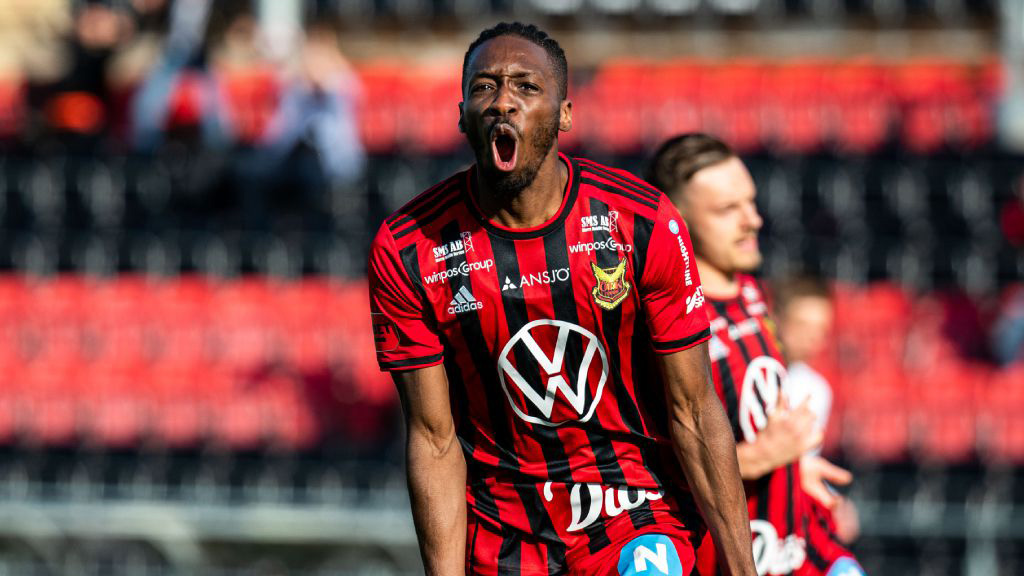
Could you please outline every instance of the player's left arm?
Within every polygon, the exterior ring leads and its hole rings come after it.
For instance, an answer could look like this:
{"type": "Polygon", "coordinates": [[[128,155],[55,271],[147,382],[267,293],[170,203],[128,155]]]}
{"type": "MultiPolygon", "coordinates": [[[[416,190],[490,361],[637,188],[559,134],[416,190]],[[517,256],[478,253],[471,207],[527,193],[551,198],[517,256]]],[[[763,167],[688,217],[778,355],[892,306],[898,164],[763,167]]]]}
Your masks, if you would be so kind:
{"type": "Polygon", "coordinates": [[[643,269],[637,281],[651,339],[663,378],[673,448],[711,533],[720,557],[730,575],[755,575],[748,518],[732,429],[712,383],[707,341],[710,336],[709,324],[699,277],[688,232],[679,214],[665,197],[661,195],[659,208],[649,234],[643,269]]]}
{"type": "Polygon", "coordinates": [[[671,435],[674,449],[714,541],[731,574],[754,574],[750,530],[743,486],[740,477],[735,444],[728,419],[712,385],[706,342],[684,350],[659,356],[659,364],[665,383],[671,435]]]}

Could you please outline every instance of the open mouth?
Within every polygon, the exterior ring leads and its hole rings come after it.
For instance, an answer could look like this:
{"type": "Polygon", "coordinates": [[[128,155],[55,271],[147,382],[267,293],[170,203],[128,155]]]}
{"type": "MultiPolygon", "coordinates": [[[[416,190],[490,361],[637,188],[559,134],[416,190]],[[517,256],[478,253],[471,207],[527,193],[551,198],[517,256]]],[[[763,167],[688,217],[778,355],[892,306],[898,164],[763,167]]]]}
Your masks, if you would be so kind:
{"type": "Polygon", "coordinates": [[[517,159],[517,140],[514,129],[508,125],[498,125],[494,130],[492,134],[492,153],[495,165],[500,171],[512,171],[516,167],[517,159]]]}

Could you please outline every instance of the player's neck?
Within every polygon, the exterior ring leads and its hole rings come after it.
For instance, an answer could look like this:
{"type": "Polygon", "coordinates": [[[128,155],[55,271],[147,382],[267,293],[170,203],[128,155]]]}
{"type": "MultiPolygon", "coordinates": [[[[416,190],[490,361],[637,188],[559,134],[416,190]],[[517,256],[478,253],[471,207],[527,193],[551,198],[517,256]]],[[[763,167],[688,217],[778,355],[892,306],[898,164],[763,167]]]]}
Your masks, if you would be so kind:
{"type": "Polygon", "coordinates": [[[530,228],[542,225],[556,215],[561,206],[568,178],[568,168],[560,159],[557,149],[553,147],[542,163],[533,181],[515,195],[507,196],[495,193],[489,188],[488,183],[480,179],[480,171],[476,172],[479,195],[478,202],[485,217],[506,228],[530,228]]]}
{"type": "Polygon", "coordinates": [[[724,300],[738,297],[740,288],[738,276],[734,273],[730,273],[722,270],[712,265],[698,255],[696,258],[697,265],[703,291],[707,297],[718,300],[724,300]]]}

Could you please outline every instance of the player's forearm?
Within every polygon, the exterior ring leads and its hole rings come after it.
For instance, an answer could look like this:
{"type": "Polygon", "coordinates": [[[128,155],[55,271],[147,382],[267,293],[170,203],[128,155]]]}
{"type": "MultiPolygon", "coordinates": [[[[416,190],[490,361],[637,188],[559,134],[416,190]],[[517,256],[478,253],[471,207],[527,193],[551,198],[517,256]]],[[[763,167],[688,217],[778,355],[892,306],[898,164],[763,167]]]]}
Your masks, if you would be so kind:
{"type": "Polygon", "coordinates": [[[426,575],[460,576],[465,572],[466,510],[466,465],[459,442],[455,436],[439,440],[426,433],[413,430],[409,433],[406,453],[408,474],[408,484],[413,516],[426,575]]]}
{"type": "Polygon", "coordinates": [[[708,386],[708,391],[692,401],[691,406],[673,410],[672,433],[678,456],[698,505],[710,530],[721,560],[729,575],[755,575],[752,553],[750,530],[744,492],[737,463],[735,443],[726,417],[718,399],[708,386]]]}

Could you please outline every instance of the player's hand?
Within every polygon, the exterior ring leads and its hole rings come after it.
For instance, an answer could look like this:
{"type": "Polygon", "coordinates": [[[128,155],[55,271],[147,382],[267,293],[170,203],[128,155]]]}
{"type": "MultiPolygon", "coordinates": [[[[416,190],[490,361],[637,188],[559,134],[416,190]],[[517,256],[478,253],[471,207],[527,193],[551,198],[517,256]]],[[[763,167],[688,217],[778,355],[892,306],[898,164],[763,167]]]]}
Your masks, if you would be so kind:
{"type": "Polygon", "coordinates": [[[850,499],[843,497],[839,497],[839,501],[833,512],[833,519],[835,523],[835,527],[836,535],[843,544],[850,545],[856,541],[860,534],[859,514],[855,505],[850,499]]]}
{"type": "Polygon", "coordinates": [[[783,395],[776,409],[768,416],[765,428],[758,433],[758,440],[764,440],[778,466],[784,465],[796,460],[810,450],[819,446],[823,439],[823,433],[815,428],[816,416],[805,401],[795,408],[791,408],[783,395]]]}
{"type": "Polygon", "coordinates": [[[801,477],[801,484],[804,491],[822,505],[831,510],[835,510],[842,498],[833,492],[826,482],[835,485],[843,486],[849,484],[853,478],[850,472],[829,462],[820,456],[809,455],[802,458],[800,467],[801,477]]]}

